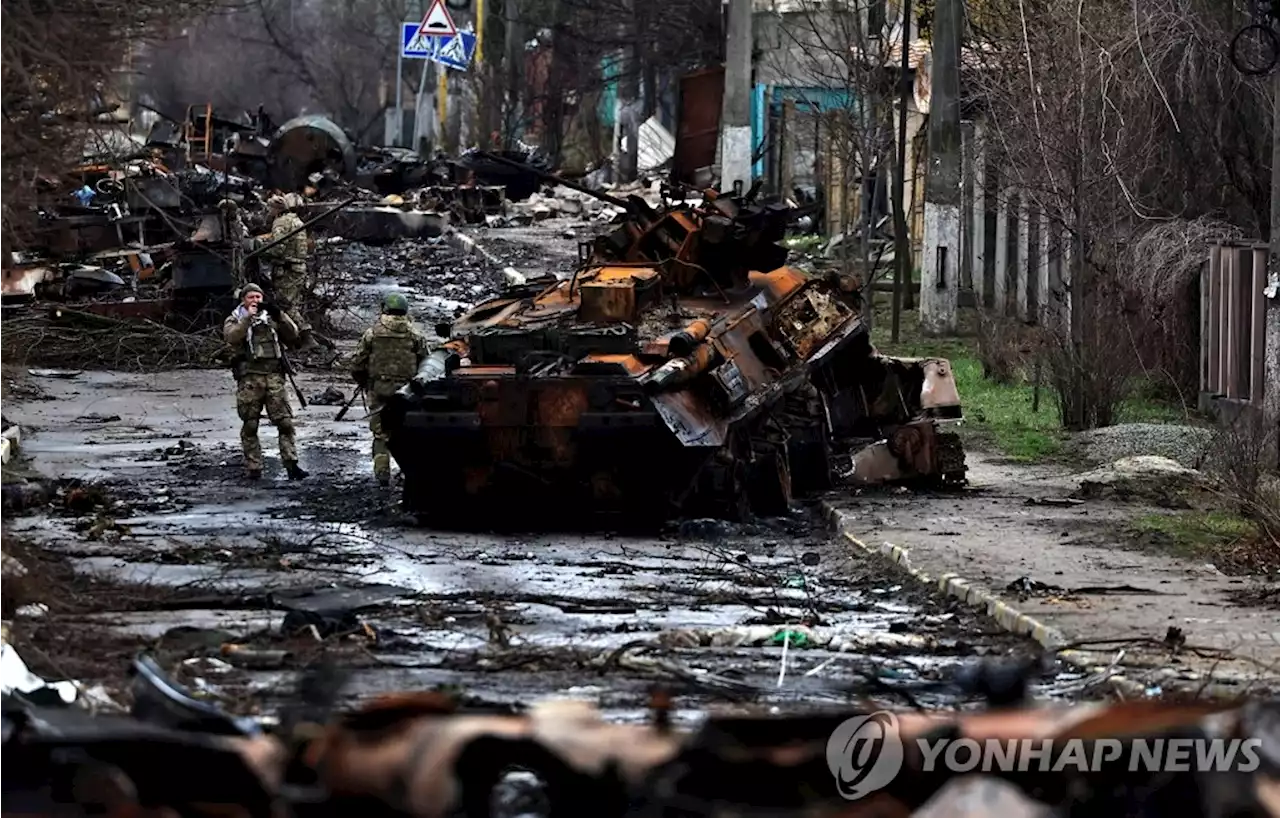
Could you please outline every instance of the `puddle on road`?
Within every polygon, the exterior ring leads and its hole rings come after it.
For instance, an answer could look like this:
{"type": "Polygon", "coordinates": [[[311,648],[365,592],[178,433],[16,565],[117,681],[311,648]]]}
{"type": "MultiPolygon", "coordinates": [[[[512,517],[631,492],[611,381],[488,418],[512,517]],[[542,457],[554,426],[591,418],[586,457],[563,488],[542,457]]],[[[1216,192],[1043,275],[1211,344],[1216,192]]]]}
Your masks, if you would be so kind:
{"type": "MultiPolygon", "coordinates": [[[[875,570],[819,537],[794,545],[753,535],[712,543],[653,537],[578,534],[513,536],[370,527],[357,523],[275,518],[262,501],[228,508],[206,503],[170,514],[158,512],[121,520],[133,528],[132,537],[76,558],[80,569],[119,580],[251,596],[319,586],[379,584],[400,589],[400,600],[358,612],[379,636],[370,649],[379,667],[358,670],[349,689],[355,698],[390,690],[453,685],[488,702],[512,704],[575,691],[599,700],[610,719],[640,718],[650,685],[659,679],[674,683],[692,708],[724,699],[723,680],[756,689],[755,702],[792,709],[824,702],[837,703],[869,691],[892,698],[895,685],[922,702],[949,702],[948,694],[934,689],[976,654],[1005,654],[1017,640],[966,632],[963,618],[907,599],[875,570]],[[834,648],[788,644],[786,672],[780,643],[673,647],[672,633],[701,634],[764,626],[797,630],[817,617],[813,632],[833,637],[834,648]],[[609,655],[638,642],[665,646],[622,668],[611,666],[609,655]],[[180,550],[187,564],[165,564],[146,555],[180,550]],[[508,648],[495,644],[490,615],[507,629],[508,648]],[[262,553],[285,555],[270,567],[256,567],[262,553]],[[884,634],[901,636],[902,645],[876,643],[884,634]]],[[[132,613],[115,618],[118,631],[153,638],[175,627],[215,628],[251,641],[265,629],[278,634],[282,612],[266,610],[132,613]]],[[[249,670],[240,682],[260,691],[262,701],[282,703],[290,673],[249,670]]],[[[57,549],[74,536],[63,520],[47,521],[36,535],[57,549]]]]}
{"type": "MultiPolygon", "coordinates": [[[[955,702],[944,683],[958,666],[981,656],[1028,652],[1028,642],[987,632],[971,613],[943,609],[919,590],[902,589],[879,562],[860,558],[826,536],[818,521],[783,520],[755,529],[693,525],[682,535],[460,533],[403,527],[394,511],[394,495],[371,482],[365,424],[332,422],[333,407],[298,412],[303,463],[314,476],[298,485],[279,478],[272,430],[262,426],[270,479],[253,486],[239,479],[238,422],[228,393],[209,398],[209,373],[177,372],[111,382],[94,373],[48,383],[50,394],[92,390],[96,397],[7,407],[19,423],[37,414],[45,431],[23,439],[42,470],[63,476],[109,474],[126,506],[106,509],[124,536],[87,541],[76,520],[61,516],[9,517],[5,529],[69,555],[80,570],[124,581],[170,586],[204,596],[195,610],[102,615],[123,633],[150,638],[176,627],[224,629],[251,644],[280,645],[279,609],[231,602],[301,588],[390,586],[400,597],[357,612],[379,637],[371,645],[288,641],[296,659],[279,669],[240,670],[207,684],[260,690],[266,708],[288,696],[294,671],[323,649],[355,668],[351,696],[448,684],[486,701],[515,704],[550,695],[587,695],[613,719],[639,718],[654,682],[674,684],[684,711],[721,701],[733,690],[750,689],[755,700],[792,710],[822,702],[845,702],[871,693],[893,704],[897,687],[925,704],[955,702]],[[706,632],[752,627],[797,629],[805,621],[845,650],[788,642],[786,670],[781,643],[699,645],[706,632]],[[137,433],[136,423],[74,424],[70,420],[89,411],[130,417],[128,406],[142,407],[155,437],[137,433]],[[181,439],[190,447],[166,462],[155,457],[181,439]],[[173,396],[148,405],[146,389],[164,389],[173,396]],[[661,645],[678,631],[698,646],[661,645]],[[88,405],[104,396],[115,398],[110,408],[88,405]],[[899,637],[897,645],[869,638],[899,637]],[[509,642],[500,646],[494,623],[509,642]]],[[[299,383],[308,395],[340,379],[322,375],[299,383]]]]}

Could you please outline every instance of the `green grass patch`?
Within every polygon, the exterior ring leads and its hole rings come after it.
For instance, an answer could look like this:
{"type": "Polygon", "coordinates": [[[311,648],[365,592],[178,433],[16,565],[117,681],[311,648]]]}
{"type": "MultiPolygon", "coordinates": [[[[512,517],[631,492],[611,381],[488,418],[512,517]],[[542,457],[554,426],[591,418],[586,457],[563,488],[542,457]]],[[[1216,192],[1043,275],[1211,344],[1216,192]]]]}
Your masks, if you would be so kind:
{"type": "Polygon", "coordinates": [[[903,311],[898,344],[891,343],[890,317],[887,310],[880,310],[873,333],[873,340],[878,350],[884,354],[903,357],[943,357],[950,360],[965,416],[962,432],[968,438],[991,446],[1012,459],[1025,462],[1044,460],[1059,453],[1063,440],[1056,401],[1050,389],[1041,388],[1039,410],[1034,412],[1034,386],[1029,384],[1002,385],[984,379],[974,337],[928,339],[920,336],[917,311],[903,311]]]}
{"type": "MultiPolygon", "coordinates": [[[[944,357],[951,361],[965,417],[962,433],[975,443],[990,446],[1011,459],[1022,462],[1039,462],[1061,455],[1067,435],[1062,431],[1056,394],[1046,380],[1040,390],[1038,411],[1032,411],[1036,405],[1034,384],[1029,383],[999,384],[985,379],[977,348],[976,334],[964,326],[966,320],[972,320],[971,310],[962,311],[961,337],[925,339],[919,333],[917,311],[904,311],[901,317],[899,343],[891,343],[891,318],[886,305],[877,312],[872,339],[880,353],[903,357],[944,357]]],[[[1152,398],[1148,389],[1135,389],[1134,396],[1120,408],[1116,422],[1188,422],[1188,413],[1181,408],[1166,404],[1152,398]]]]}
{"type": "Polygon", "coordinates": [[[1190,558],[1211,556],[1217,554],[1225,547],[1254,540],[1259,537],[1259,530],[1251,520],[1232,513],[1221,511],[1188,511],[1168,514],[1149,514],[1135,518],[1130,525],[1143,543],[1175,556],[1190,558]]]}
{"type": "Polygon", "coordinates": [[[824,247],[829,240],[822,236],[814,234],[806,234],[784,238],[780,243],[789,249],[800,253],[811,254],[816,254],[824,247]]]}

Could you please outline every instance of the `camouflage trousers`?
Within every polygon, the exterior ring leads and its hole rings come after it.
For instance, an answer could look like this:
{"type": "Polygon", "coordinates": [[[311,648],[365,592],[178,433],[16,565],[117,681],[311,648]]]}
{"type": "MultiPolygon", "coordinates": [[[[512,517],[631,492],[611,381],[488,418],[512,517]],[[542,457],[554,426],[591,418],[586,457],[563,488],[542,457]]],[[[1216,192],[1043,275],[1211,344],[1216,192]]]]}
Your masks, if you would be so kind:
{"type": "Polygon", "coordinates": [[[373,437],[372,446],[374,476],[390,476],[390,452],[387,444],[388,440],[383,427],[381,411],[389,400],[402,385],[402,381],[378,378],[373,378],[367,391],[369,418],[369,427],[373,437]]]}
{"type": "Polygon", "coordinates": [[[290,403],[287,396],[284,376],[280,374],[250,374],[243,375],[237,385],[236,398],[237,412],[242,421],[240,434],[245,465],[247,469],[261,470],[263,466],[261,443],[258,434],[260,417],[264,407],[268,418],[278,431],[280,459],[285,462],[297,462],[298,458],[295,440],[295,430],[290,403]]]}
{"type": "Polygon", "coordinates": [[[289,306],[287,313],[301,331],[311,330],[311,325],[304,319],[305,273],[305,263],[276,264],[272,271],[272,283],[276,297],[287,302],[289,306]]]}
{"type": "Polygon", "coordinates": [[[372,444],[373,468],[375,476],[390,476],[390,456],[387,444],[387,438],[383,429],[381,414],[380,410],[385,406],[389,395],[379,395],[378,387],[373,387],[368,392],[369,427],[373,437],[372,444]]]}

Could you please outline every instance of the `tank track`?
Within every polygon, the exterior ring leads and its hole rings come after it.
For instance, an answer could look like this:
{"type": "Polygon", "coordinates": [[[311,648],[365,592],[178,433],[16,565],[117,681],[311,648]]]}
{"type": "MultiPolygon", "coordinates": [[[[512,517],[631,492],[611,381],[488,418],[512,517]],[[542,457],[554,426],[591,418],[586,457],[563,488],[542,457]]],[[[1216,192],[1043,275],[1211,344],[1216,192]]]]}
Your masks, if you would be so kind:
{"type": "Polygon", "coordinates": [[[936,439],[937,443],[937,459],[941,481],[945,485],[961,486],[967,483],[966,473],[967,469],[965,451],[959,434],[952,432],[939,432],[936,439]]]}

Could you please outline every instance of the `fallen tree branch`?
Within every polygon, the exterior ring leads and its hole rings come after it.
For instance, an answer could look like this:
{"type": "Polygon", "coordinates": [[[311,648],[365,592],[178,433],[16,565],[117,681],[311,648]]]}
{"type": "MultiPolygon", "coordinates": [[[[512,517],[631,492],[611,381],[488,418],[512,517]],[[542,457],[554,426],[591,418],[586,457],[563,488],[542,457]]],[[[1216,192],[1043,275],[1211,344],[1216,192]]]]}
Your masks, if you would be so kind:
{"type": "Polygon", "coordinates": [[[216,327],[194,332],[183,332],[147,319],[121,319],[60,307],[49,310],[38,310],[5,319],[0,337],[0,349],[6,361],[26,366],[86,369],[106,369],[133,372],[189,368],[207,368],[221,366],[218,359],[225,346],[216,327]]]}

